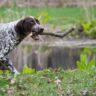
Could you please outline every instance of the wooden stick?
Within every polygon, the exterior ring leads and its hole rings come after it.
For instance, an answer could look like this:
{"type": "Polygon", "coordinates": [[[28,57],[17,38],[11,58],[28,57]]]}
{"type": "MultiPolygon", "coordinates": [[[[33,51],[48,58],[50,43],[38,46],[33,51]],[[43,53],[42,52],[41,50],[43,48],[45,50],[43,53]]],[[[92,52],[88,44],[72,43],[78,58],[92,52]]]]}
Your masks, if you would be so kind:
{"type": "Polygon", "coordinates": [[[62,38],[66,36],[70,33],[71,33],[76,30],[76,31],[81,32],[83,31],[82,26],[79,26],[77,29],[76,26],[74,26],[64,32],[44,32],[38,33],[34,33],[30,36],[34,39],[37,39],[35,38],[39,35],[47,35],[57,37],[62,38]]]}
{"type": "Polygon", "coordinates": [[[37,33],[33,33],[31,37],[34,39],[36,36],[41,35],[47,35],[56,37],[63,38],[64,37],[75,30],[75,27],[73,27],[68,30],[65,31],[67,32],[53,32],[55,33],[51,32],[47,32],[37,33]]]}
{"type": "Polygon", "coordinates": [[[65,31],[66,32],[53,32],[55,33],[49,32],[43,32],[40,34],[38,35],[47,35],[57,37],[62,38],[66,36],[70,33],[74,31],[76,29],[73,27],[71,28],[70,29],[65,31]]]}

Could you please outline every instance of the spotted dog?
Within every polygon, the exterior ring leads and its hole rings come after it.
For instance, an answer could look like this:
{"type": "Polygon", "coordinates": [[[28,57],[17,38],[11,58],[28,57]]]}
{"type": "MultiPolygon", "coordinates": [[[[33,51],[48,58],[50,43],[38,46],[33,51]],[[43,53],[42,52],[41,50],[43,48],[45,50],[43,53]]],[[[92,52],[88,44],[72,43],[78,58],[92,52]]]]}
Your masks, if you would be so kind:
{"type": "Polygon", "coordinates": [[[14,66],[13,66],[11,62],[8,58],[8,54],[19,44],[20,44],[21,41],[28,35],[32,32],[33,33],[39,33],[43,32],[44,28],[41,26],[39,21],[37,21],[39,20],[31,16],[28,17],[26,17],[22,19],[12,22],[8,23],[0,24],[0,68],[1,70],[5,70],[7,69],[14,73],[17,73],[17,71],[14,66]]]}

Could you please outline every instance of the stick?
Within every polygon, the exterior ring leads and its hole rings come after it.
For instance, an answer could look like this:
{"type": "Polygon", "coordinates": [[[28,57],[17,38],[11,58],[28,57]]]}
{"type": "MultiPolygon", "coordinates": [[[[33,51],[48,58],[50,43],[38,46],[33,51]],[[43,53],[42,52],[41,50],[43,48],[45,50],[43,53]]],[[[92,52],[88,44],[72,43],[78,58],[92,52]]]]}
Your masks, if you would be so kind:
{"type": "Polygon", "coordinates": [[[31,38],[32,36],[33,39],[37,39],[35,37],[39,35],[47,35],[57,37],[62,38],[66,36],[70,33],[76,30],[76,31],[80,32],[84,31],[83,30],[82,26],[79,26],[77,29],[76,26],[74,26],[64,32],[53,32],[55,33],[50,32],[46,32],[36,33],[32,34],[31,38]]]}
{"type": "Polygon", "coordinates": [[[66,36],[70,33],[74,31],[76,29],[73,27],[68,30],[65,30],[67,31],[60,33],[62,32],[56,32],[54,33],[50,32],[43,32],[39,35],[47,35],[57,37],[62,38],[66,36]]]}

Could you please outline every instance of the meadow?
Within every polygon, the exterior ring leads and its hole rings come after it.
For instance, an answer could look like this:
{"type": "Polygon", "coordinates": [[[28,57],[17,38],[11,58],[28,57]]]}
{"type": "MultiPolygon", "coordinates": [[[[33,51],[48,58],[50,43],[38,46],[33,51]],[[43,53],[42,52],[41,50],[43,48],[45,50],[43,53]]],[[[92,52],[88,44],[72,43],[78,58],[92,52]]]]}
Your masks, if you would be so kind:
{"type": "Polygon", "coordinates": [[[86,9],[85,11],[84,8],[71,7],[59,8],[51,8],[49,7],[43,8],[27,7],[22,7],[24,8],[20,7],[10,7],[12,8],[8,7],[3,7],[1,8],[0,9],[0,21],[3,22],[7,22],[18,19],[25,16],[30,16],[28,15],[34,16],[38,18],[41,17],[39,18],[44,18],[44,16],[49,20],[44,20],[47,21],[43,23],[46,23],[60,25],[65,24],[78,22],[79,20],[91,18],[92,16],[96,17],[94,16],[96,15],[95,8],[91,8],[87,10],[88,11],[87,13],[89,14],[86,14],[86,9]],[[90,17],[86,18],[86,16],[87,15],[90,17]]]}
{"type": "MultiPolygon", "coordinates": [[[[65,70],[61,68],[59,69],[53,69],[55,70],[50,69],[46,69],[41,71],[37,71],[29,69],[24,73],[24,72],[17,76],[18,77],[13,78],[13,76],[8,74],[4,75],[0,75],[0,96],[96,96],[96,67],[93,68],[93,65],[92,68],[87,67],[89,68],[88,69],[84,67],[84,69],[80,69],[78,68],[74,70],[69,70],[71,69],[65,70]]],[[[88,9],[88,14],[86,14],[86,10],[84,10],[84,8],[69,7],[63,8],[43,8],[27,7],[29,8],[23,7],[13,7],[9,8],[7,7],[3,7],[1,8],[0,9],[0,22],[8,22],[13,21],[25,16],[29,16],[30,15],[35,16],[41,20],[41,23],[46,24],[50,24],[54,26],[60,26],[69,24],[73,24],[78,23],[83,20],[94,19],[95,19],[96,12],[95,11],[96,8],[88,9]]],[[[81,63],[81,65],[88,60],[84,61],[84,57],[80,63],[81,63]]],[[[92,63],[94,63],[93,61],[92,63]]]]}
{"type": "Polygon", "coordinates": [[[15,78],[11,78],[13,77],[9,75],[4,77],[5,76],[1,76],[0,79],[0,96],[96,96],[96,70],[91,69],[83,70],[68,70],[66,71],[62,69],[50,70],[52,69],[46,69],[42,71],[38,71],[31,74],[24,74],[20,75],[15,78]]]}

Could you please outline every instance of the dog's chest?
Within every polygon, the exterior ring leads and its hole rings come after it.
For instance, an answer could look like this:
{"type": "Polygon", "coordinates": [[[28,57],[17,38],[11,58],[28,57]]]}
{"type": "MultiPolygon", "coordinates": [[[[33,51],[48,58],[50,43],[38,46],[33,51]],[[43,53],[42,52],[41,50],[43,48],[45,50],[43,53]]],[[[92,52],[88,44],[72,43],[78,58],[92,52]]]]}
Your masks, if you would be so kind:
{"type": "Polygon", "coordinates": [[[16,45],[18,45],[19,41],[20,43],[19,38],[16,33],[14,27],[14,25],[2,25],[0,29],[0,57],[4,56],[2,55],[7,55],[11,50],[15,48],[16,45]]]}

